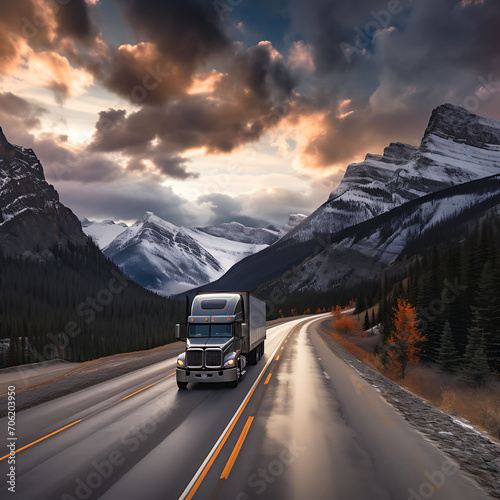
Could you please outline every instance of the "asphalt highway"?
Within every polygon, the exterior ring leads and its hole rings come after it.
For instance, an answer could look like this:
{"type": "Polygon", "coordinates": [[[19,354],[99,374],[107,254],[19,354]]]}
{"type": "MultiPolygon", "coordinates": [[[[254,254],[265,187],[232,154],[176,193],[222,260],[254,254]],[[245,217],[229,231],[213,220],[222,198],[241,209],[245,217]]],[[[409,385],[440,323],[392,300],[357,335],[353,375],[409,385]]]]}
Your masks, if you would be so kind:
{"type": "MultiPolygon", "coordinates": [[[[175,379],[175,358],[18,413],[16,417],[17,440],[15,500],[72,500],[77,499],[134,500],[218,499],[375,500],[396,499],[481,500],[489,497],[461,474],[457,466],[419,433],[349,366],[331,351],[315,329],[319,321],[330,321],[329,315],[300,318],[267,329],[266,354],[256,366],[250,366],[237,388],[191,384],[188,391],[178,391],[175,379]]],[[[8,471],[8,457],[0,461],[0,473],[4,479],[8,471]]],[[[0,497],[9,498],[8,483],[0,484],[0,497]]],[[[0,420],[0,436],[6,436],[7,418],[0,420]]]]}

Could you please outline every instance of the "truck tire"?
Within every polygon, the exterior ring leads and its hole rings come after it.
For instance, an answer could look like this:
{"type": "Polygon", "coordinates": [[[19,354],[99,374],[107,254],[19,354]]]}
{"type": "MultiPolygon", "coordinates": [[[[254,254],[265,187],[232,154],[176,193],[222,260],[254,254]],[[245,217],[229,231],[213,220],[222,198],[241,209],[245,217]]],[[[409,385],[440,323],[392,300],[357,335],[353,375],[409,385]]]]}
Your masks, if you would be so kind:
{"type": "Polygon", "coordinates": [[[256,348],[248,353],[247,360],[249,365],[255,365],[256,363],[256,348]]]}
{"type": "Polygon", "coordinates": [[[187,388],[188,383],[187,382],[183,382],[177,381],[178,389],[181,390],[186,390],[187,388]]]}

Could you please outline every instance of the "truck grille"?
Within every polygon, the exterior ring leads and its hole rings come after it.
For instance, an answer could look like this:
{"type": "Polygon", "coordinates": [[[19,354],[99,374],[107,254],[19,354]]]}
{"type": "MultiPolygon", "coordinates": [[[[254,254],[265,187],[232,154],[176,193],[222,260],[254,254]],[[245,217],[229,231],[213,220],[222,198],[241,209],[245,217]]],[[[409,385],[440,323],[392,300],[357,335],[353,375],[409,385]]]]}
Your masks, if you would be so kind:
{"type": "Polygon", "coordinates": [[[221,367],[222,363],[222,351],[219,349],[207,349],[205,352],[205,363],[206,367],[213,367],[217,368],[221,367]]]}
{"type": "Polygon", "coordinates": [[[201,368],[203,365],[203,351],[201,350],[192,350],[190,348],[187,352],[187,366],[191,368],[201,368]]]}

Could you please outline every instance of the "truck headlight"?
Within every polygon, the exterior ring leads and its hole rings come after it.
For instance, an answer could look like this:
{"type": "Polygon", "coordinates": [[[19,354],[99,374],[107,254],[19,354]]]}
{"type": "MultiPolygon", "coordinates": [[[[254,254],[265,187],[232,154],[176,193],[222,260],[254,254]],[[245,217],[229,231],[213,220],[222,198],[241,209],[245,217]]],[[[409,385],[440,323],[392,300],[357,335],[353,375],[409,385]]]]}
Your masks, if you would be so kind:
{"type": "Polygon", "coordinates": [[[235,366],[237,361],[236,353],[233,352],[224,357],[224,368],[230,368],[235,366]]]}
{"type": "Polygon", "coordinates": [[[184,366],[186,361],[185,358],[185,352],[179,355],[177,359],[177,365],[178,367],[182,367],[184,366]]]}

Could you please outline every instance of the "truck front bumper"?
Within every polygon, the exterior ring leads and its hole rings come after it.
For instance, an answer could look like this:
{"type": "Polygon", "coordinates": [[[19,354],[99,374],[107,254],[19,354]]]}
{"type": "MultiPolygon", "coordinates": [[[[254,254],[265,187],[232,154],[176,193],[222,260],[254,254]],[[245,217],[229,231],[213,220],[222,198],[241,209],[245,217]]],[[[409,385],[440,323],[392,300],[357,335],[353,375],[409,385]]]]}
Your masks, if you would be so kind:
{"type": "Polygon", "coordinates": [[[176,373],[177,381],[188,383],[206,383],[229,382],[235,381],[237,377],[237,367],[221,370],[196,370],[176,369],[176,373]]]}

